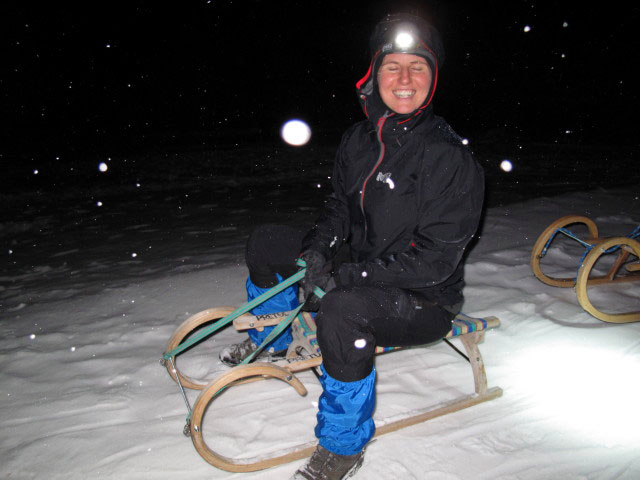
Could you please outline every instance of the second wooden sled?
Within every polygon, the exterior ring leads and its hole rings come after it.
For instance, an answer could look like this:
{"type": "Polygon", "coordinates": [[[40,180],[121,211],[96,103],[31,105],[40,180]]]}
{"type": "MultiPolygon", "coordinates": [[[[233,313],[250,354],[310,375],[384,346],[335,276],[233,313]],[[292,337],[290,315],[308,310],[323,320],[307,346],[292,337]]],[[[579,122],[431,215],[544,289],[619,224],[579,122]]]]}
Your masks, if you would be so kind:
{"type": "Polygon", "coordinates": [[[636,239],[640,237],[640,225],[629,236],[605,238],[599,236],[598,228],[594,222],[587,217],[576,215],[569,215],[560,218],[550,224],[539,236],[533,248],[531,256],[531,267],[534,274],[538,279],[547,285],[566,288],[571,287],[575,288],[577,298],[582,308],[597,319],[611,323],[626,323],[640,321],[640,310],[623,313],[608,313],[594,306],[588,294],[588,287],[616,283],[640,281],[640,242],[636,239]],[[585,248],[576,274],[572,275],[554,276],[544,271],[541,261],[546,255],[557,237],[566,237],[585,248]],[[605,275],[595,275],[597,262],[604,256],[612,255],[616,255],[605,275]],[[581,232],[574,227],[581,228],[581,232]]]}
{"type": "MultiPolygon", "coordinates": [[[[308,457],[315,450],[316,442],[308,442],[268,456],[262,455],[250,458],[231,458],[217,453],[206,442],[203,436],[202,420],[208,407],[222,391],[244,383],[273,378],[286,382],[300,395],[306,395],[307,390],[295,375],[296,372],[319,367],[322,361],[315,337],[316,325],[309,313],[299,313],[291,323],[293,339],[285,358],[275,362],[256,362],[234,367],[209,381],[195,379],[181,372],[176,366],[175,357],[169,357],[170,362],[165,362],[169,374],[179,385],[200,390],[184,432],[189,434],[198,453],[209,463],[218,468],[233,472],[247,472],[260,470],[308,457]]],[[[484,364],[478,346],[484,339],[485,331],[499,326],[500,322],[496,317],[474,318],[461,314],[453,321],[452,330],[447,334],[447,339],[458,337],[466,350],[466,356],[471,366],[474,380],[474,390],[466,395],[425,409],[407,418],[376,425],[376,437],[391,432],[469,407],[502,396],[502,389],[497,387],[489,388],[484,364]]],[[[206,323],[230,315],[236,307],[220,307],[203,311],[187,319],[170,339],[167,352],[170,352],[194,330],[206,323]]],[[[236,317],[232,322],[237,331],[252,328],[260,329],[282,322],[289,312],[278,314],[255,316],[247,314],[236,317]]],[[[395,349],[378,347],[375,353],[384,353],[395,349]]]]}

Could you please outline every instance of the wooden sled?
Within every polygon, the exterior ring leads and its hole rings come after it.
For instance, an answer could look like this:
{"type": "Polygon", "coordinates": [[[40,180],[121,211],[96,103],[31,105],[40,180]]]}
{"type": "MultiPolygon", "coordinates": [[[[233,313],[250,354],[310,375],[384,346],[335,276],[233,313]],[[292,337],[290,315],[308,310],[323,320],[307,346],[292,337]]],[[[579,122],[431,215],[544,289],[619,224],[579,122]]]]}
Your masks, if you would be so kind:
{"type": "MultiPolygon", "coordinates": [[[[316,445],[315,441],[302,444],[273,454],[240,459],[226,457],[212,450],[203,437],[202,421],[207,409],[221,392],[233,386],[264,379],[275,378],[286,382],[300,395],[306,395],[307,390],[294,374],[307,369],[317,369],[322,362],[315,335],[316,327],[313,319],[309,313],[299,313],[291,323],[293,339],[285,358],[275,362],[258,362],[236,366],[208,381],[191,378],[177,368],[176,357],[170,357],[166,365],[169,375],[183,387],[201,390],[184,431],[190,436],[197,451],[207,462],[218,468],[233,472],[245,472],[261,470],[310,456],[316,445]]],[[[502,391],[499,387],[488,388],[485,368],[478,346],[484,339],[485,331],[499,326],[500,322],[496,317],[474,318],[459,314],[446,338],[459,338],[464,346],[473,373],[474,385],[473,392],[450,401],[433,406],[401,420],[376,425],[376,437],[391,432],[469,407],[502,396],[502,391]]],[[[203,311],[192,316],[183,323],[169,340],[167,353],[173,351],[190,333],[204,324],[230,315],[236,307],[220,307],[203,311]]],[[[286,317],[288,312],[278,314],[256,316],[245,314],[234,319],[233,324],[238,331],[253,328],[259,329],[276,324],[286,317]]],[[[395,349],[378,347],[375,353],[384,353],[395,349]]]]}
{"type": "Polygon", "coordinates": [[[541,234],[534,245],[531,256],[531,267],[535,276],[541,281],[548,285],[565,288],[574,287],[580,304],[591,315],[603,321],[613,323],[626,323],[640,321],[640,310],[626,313],[606,313],[595,307],[588,296],[587,287],[613,283],[640,281],[640,244],[636,238],[640,237],[640,226],[628,237],[603,238],[599,236],[598,229],[594,222],[587,217],[575,215],[570,215],[558,219],[549,225],[541,234]],[[585,251],[576,275],[568,276],[552,276],[544,272],[541,263],[557,236],[566,236],[585,247],[585,251]],[[594,274],[594,267],[603,255],[617,255],[607,273],[599,276],[594,274]],[[567,229],[571,225],[573,230],[567,229]]]}

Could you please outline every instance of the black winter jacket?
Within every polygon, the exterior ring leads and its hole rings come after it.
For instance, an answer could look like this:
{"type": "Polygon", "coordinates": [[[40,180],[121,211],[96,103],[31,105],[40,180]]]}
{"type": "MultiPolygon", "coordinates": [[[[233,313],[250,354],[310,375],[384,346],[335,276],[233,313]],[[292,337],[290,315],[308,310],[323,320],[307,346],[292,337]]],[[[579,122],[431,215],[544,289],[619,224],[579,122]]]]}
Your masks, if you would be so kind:
{"type": "Polygon", "coordinates": [[[442,118],[435,116],[428,107],[412,122],[399,123],[392,112],[357,123],[345,133],[338,151],[332,179],[333,191],[322,214],[304,240],[303,250],[317,250],[327,259],[332,259],[345,242],[351,247],[351,263],[343,263],[334,275],[338,284],[383,284],[411,290],[426,298],[443,306],[459,305],[462,301],[463,274],[462,257],[479,224],[484,193],[484,174],[460,138],[442,118]]]}

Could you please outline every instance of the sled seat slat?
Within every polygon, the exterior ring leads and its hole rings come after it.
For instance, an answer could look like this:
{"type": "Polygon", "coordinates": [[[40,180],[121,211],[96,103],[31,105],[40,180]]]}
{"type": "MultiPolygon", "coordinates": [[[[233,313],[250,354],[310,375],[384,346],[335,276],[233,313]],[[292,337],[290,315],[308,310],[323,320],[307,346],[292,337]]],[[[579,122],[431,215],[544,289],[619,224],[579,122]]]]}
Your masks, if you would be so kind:
{"type": "Polygon", "coordinates": [[[460,313],[455,318],[452,323],[452,329],[446,336],[446,338],[451,338],[478,331],[486,330],[498,327],[500,323],[499,319],[493,316],[482,318],[471,317],[460,313]]]}

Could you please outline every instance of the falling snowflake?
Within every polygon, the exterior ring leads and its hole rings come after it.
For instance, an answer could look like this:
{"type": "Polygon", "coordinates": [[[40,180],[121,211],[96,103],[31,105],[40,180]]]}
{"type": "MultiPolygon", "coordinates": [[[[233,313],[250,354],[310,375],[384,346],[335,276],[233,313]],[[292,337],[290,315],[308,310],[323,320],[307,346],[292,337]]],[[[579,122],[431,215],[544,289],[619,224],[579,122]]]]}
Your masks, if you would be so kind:
{"type": "Polygon", "coordinates": [[[361,349],[365,347],[367,343],[365,339],[360,338],[360,339],[355,340],[354,345],[356,348],[361,349]]]}

